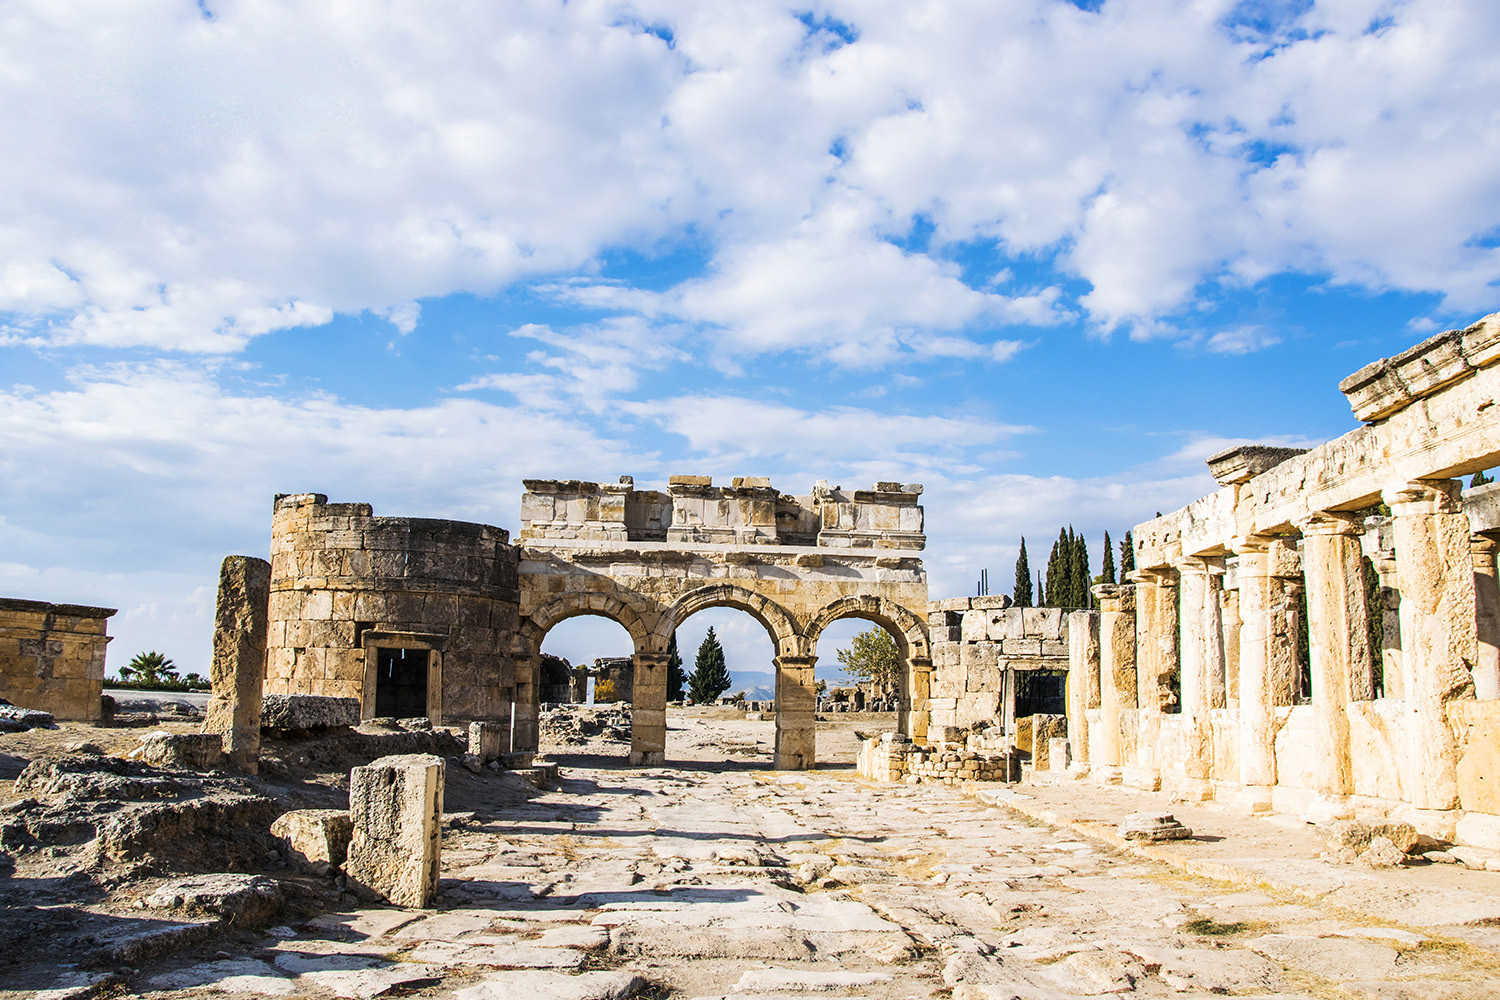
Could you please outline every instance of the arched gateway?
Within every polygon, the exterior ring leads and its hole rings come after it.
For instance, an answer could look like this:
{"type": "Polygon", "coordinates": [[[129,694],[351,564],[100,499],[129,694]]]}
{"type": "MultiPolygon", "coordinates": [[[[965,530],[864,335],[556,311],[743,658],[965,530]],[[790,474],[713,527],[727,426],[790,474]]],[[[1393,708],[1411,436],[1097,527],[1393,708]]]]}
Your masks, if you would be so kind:
{"type": "Polygon", "coordinates": [[[783,496],[764,479],[736,478],[729,487],[714,487],[708,477],[673,476],[666,492],[636,490],[629,476],[616,484],[528,480],[521,510],[519,581],[521,622],[515,668],[518,744],[535,742],[535,694],[542,640],[553,624],[580,614],[600,615],[618,621],[632,636],[635,664],[631,762],[664,762],[668,645],[677,626],[691,614],[709,607],[733,607],[749,613],[766,628],[776,653],[776,766],[781,769],[811,768],[815,760],[815,648],[825,626],[842,618],[864,618],[885,627],[896,639],[905,661],[901,724],[906,733],[925,716],[926,682],[931,663],[926,623],[927,585],[919,553],[925,544],[919,486],[877,482],[875,490],[845,492],[820,482],[809,496],[783,496]]]}
{"type": "Polygon", "coordinates": [[[931,657],[926,623],[927,583],[919,554],[925,544],[920,486],[878,482],[872,491],[845,491],[819,482],[808,496],[782,495],[764,479],[735,479],[730,487],[714,487],[707,477],[675,476],[666,492],[635,490],[632,482],[527,481],[516,542],[502,528],[444,520],[376,516],[368,503],[330,503],[322,493],[277,496],[273,516],[265,692],[280,694],[321,694],[359,698],[363,716],[424,716],[438,722],[490,721],[510,726],[516,750],[537,748],[542,640],[556,623],[584,613],[612,618],[628,630],[634,646],[632,762],[664,762],[667,647],[677,626],[694,612],[711,607],[742,608],[765,626],[775,649],[778,769],[813,767],[816,645],[822,630],[838,619],[860,617],[890,631],[904,659],[900,728],[913,737],[925,736],[931,657]]]}

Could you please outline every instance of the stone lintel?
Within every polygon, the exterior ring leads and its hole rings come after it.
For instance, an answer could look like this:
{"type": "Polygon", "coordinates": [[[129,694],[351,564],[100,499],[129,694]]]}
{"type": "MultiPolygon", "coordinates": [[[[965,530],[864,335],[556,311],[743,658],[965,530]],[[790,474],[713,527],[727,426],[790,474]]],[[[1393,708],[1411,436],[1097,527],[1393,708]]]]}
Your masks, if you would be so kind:
{"type": "Polygon", "coordinates": [[[1278,447],[1259,445],[1239,445],[1212,455],[1206,460],[1212,474],[1220,486],[1244,483],[1286,460],[1305,453],[1308,449],[1278,447]]]}
{"type": "Polygon", "coordinates": [[[712,478],[708,476],[684,475],[669,475],[669,487],[708,487],[712,485],[712,478]]]}
{"type": "Polygon", "coordinates": [[[1476,532],[1500,531],[1500,481],[1464,491],[1463,497],[1464,511],[1476,532]]]}
{"type": "Polygon", "coordinates": [[[0,610],[47,614],[66,617],[103,619],[111,617],[117,613],[117,609],[69,604],[60,604],[16,598],[0,598],[0,610]]]}
{"type": "Polygon", "coordinates": [[[544,480],[528,479],[523,481],[523,486],[528,492],[545,495],[562,494],[575,494],[586,495],[600,492],[600,484],[594,482],[575,480],[544,480]]]}
{"type": "Polygon", "coordinates": [[[1347,397],[1356,416],[1365,421],[1380,420],[1451,383],[1467,377],[1477,369],[1489,366],[1500,359],[1500,312],[1486,317],[1467,328],[1439,333],[1390,358],[1383,358],[1363,367],[1340,382],[1338,387],[1347,397]]]}
{"type": "Polygon", "coordinates": [[[446,633],[387,630],[381,629],[368,629],[359,634],[362,648],[387,647],[423,648],[442,651],[451,637],[446,633]]]}

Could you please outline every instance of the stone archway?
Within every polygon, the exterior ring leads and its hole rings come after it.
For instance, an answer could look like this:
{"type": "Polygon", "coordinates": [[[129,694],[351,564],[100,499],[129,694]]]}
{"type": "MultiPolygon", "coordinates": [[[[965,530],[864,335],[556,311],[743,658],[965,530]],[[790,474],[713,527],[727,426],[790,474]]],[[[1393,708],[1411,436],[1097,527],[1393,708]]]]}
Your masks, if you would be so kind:
{"type": "MultiPolygon", "coordinates": [[[[774,644],[777,685],[777,768],[795,769],[815,766],[814,641],[827,622],[843,617],[870,617],[900,631],[913,678],[931,665],[926,629],[927,585],[919,553],[925,544],[919,486],[880,482],[871,491],[846,491],[819,483],[808,496],[782,495],[764,479],[735,479],[730,487],[714,487],[707,477],[673,476],[667,492],[637,491],[628,476],[616,484],[528,479],[521,507],[519,582],[521,628],[517,662],[517,746],[535,747],[534,705],[519,706],[523,676],[534,678],[541,635],[564,616],[601,613],[624,624],[635,642],[635,692],[631,760],[639,764],[665,761],[666,649],[676,625],[697,610],[724,605],[745,610],[765,626],[774,644]]],[[[533,678],[523,689],[534,700],[536,688],[533,678]]],[[[907,707],[903,724],[916,721],[907,707]]]]}
{"type": "Polygon", "coordinates": [[[876,595],[861,595],[837,600],[820,610],[806,628],[809,653],[814,655],[823,631],[835,621],[852,618],[866,620],[885,628],[896,640],[903,660],[900,693],[899,730],[915,738],[926,737],[932,663],[927,622],[909,609],[891,600],[876,595]]]}

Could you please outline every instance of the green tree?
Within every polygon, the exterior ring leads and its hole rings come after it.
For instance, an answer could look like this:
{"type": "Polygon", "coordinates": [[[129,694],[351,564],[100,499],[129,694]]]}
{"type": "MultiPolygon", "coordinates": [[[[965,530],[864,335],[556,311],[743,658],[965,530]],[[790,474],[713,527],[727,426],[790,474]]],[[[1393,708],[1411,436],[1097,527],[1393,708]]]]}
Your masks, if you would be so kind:
{"type": "Polygon", "coordinates": [[[671,701],[682,701],[684,696],[684,687],[687,678],[683,670],[682,661],[678,648],[675,630],[668,645],[667,699],[671,701]]]}
{"type": "Polygon", "coordinates": [[[1128,582],[1129,574],[1135,571],[1135,559],[1133,549],[1133,540],[1131,531],[1127,530],[1125,537],[1120,543],[1121,556],[1119,573],[1121,582],[1128,582]]]}
{"type": "Polygon", "coordinates": [[[1031,607],[1033,598],[1031,577],[1024,535],[1021,539],[1019,554],[1016,561],[1015,568],[1013,592],[1013,602],[1016,607],[1031,607]]]}
{"type": "Polygon", "coordinates": [[[1472,477],[1469,486],[1472,488],[1489,484],[1494,480],[1486,474],[1484,470],[1478,470],[1472,477]]]}
{"type": "Polygon", "coordinates": [[[1092,607],[1090,560],[1085,536],[1080,531],[1073,540],[1072,554],[1073,558],[1072,570],[1073,594],[1074,602],[1070,607],[1088,610],[1092,607]]]}
{"type": "Polygon", "coordinates": [[[1047,607],[1046,596],[1043,584],[1043,578],[1042,573],[1038,570],[1036,585],[1036,607],[1047,607]]]}
{"type": "Polygon", "coordinates": [[[148,684],[155,684],[179,680],[173,660],[154,650],[148,652],[141,652],[135,655],[127,666],[121,667],[119,671],[122,680],[148,684]]]}
{"type": "Polygon", "coordinates": [[[839,649],[836,654],[844,673],[861,681],[873,681],[882,696],[888,696],[895,693],[901,678],[902,659],[894,639],[885,629],[876,626],[854,636],[849,649],[839,649]]]}
{"type": "Polygon", "coordinates": [[[1054,607],[1064,607],[1070,596],[1070,555],[1071,543],[1067,529],[1060,529],[1058,539],[1054,544],[1050,552],[1046,571],[1046,589],[1047,601],[1045,606],[1054,607]]]}
{"type": "Polygon", "coordinates": [[[710,627],[697,652],[694,669],[688,680],[689,693],[694,704],[711,704],[732,685],[732,681],[728,672],[722,647],[717,639],[714,628],[710,627]]]}
{"type": "Polygon", "coordinates": [[[1100,579],[1100,583],[1111,584],[1116,583],[1116,572],[1110,536],[1106,530],[1104,537],[1102,562],[1100,579]]]}

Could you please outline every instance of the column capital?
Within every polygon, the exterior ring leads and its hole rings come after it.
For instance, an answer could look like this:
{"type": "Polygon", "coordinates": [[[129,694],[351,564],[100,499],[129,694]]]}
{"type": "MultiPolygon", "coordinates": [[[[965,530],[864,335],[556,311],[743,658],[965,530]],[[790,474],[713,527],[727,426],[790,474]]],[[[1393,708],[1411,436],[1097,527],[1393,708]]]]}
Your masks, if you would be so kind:
{"type": "Polygon", "coordinates": [[[1098,601],[1101,612],[1114,612],[1133,611],[1135,607],[1135,590],[1133,586],[1127,585],[1106,583],[1095,585],[1091,588],[1091,592],[1098,601]]]}
{"type": "Polygon", "coordinates": [[[1316,511],[1296,521],[1296,526],[1302,533],[1304,537],[1317,536],[1357,536],[1363,532],[1363,518],[1359,515],[1342,512],[1324,511],[1316,511]]]}
{"type": "Polygon", "coordinates": [[[650,668],[667,665],[669,658],[669,654],[665,652],[643,651],[632,654],[635,666],[643,666],[650,668]]]}
{"type": "Polygon", "coordinates": [[[1500,551],[1500,533],[1494,532],[1476,532],[1471,535],[1471,550],[1477,555],[1488,555],[1492,560],[1500,551]]]}
{"type": "Polygon", "coordinates": [[[1417,480],[1389,485],[1382,492],[1382,499],[1391,507],[1394,517],[1462,513],[1461,482],[1453,479],[1439,480],[1417,480]]]}
{"type": "Polygon", "coordinates": [[[1274,539],[1269,536],[1251,534],[1232,538],[1229,543],[1229,550],[1242,558],[1247,555],[1255,555],[1267,553],[1274,539]]]}
{"type": "Polygon", "coordinates": [[[792,654],[782,654],[774,657],[774,662],[779,666],[787,668],[803,668],[812,669],[816,664],[818,657],[792,654]]]}
{"type": "Polygon", "coordinates": [[[1141,569],[1133,570],[1129,575],[1129,580],[1132,584],[1159,587],[1176,588],[1178,583],[1176,577],[1171,570],[1165,567],[1141,569]]]}

